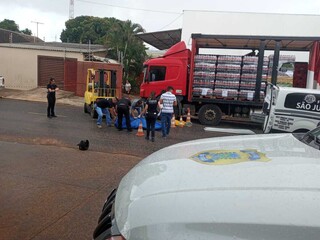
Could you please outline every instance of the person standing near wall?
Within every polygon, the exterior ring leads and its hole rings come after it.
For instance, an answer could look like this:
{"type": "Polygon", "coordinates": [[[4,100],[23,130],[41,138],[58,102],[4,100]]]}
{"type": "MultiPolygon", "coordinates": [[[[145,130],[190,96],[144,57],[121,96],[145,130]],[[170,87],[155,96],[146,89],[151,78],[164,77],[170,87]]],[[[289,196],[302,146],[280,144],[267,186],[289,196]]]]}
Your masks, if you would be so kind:
{"type": "Polygon", "coordinates": [[[59,89],[55,83],[55,79],[51,77],[48,85],[47,86],[47,97],[48,103],[47,112],[47,116],[48,118],[57,117],[55,114],[54,107],[55,109],[56,95],[56,91],[60,90],[59,89]]]}
{"type": "Polygon", "coordinates": [[[162,133],[162,137],[165,138],[169,135],[171,124],[172,115],[174,112],[173,106],[175,106],[177,105],[177,101],[176,96],[172,93],[174,89],[170,86],[167,87],[167,92],[163,93],[160,98],[160,99],[159,103],[163,105],[163,107],[161,111],[161,119],[162,133]]]}
{"type": "Polygon", "coordinates": [[[127,80],[126,79],[125,90],[127,94],[130,94],[131,89],[131,85],[129,81],[127,80]]]}

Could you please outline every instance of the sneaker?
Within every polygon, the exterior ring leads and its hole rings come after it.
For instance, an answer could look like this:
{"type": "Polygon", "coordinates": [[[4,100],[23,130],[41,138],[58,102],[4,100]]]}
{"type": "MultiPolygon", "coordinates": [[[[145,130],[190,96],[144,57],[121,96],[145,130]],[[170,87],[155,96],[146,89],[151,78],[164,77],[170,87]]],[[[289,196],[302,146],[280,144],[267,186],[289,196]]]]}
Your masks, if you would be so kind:
{"type": "Polygon", "coordinates": [[[51,117],[58,117],[55,115],[51,115],[51,117]]]}
{"type": "Polygon", "coordinates": [[[102,126],[101,125],[97,125],[98,128],[102,128],[102,126]]]}
{"type": "Polygon", "coordinates": [[[53,118],[51,116],[47,116],[47,118],[53,118]]]}
{"type": "Polygon", "coordinates": [[[151,138],[151,141],[154,142],[155,140],[155,138],[151,138]]]}
{"type": "Polygon", "coordinates": [[[126,131],[131,132],[132,132],[132,129],[129,129],[126,131]]]}

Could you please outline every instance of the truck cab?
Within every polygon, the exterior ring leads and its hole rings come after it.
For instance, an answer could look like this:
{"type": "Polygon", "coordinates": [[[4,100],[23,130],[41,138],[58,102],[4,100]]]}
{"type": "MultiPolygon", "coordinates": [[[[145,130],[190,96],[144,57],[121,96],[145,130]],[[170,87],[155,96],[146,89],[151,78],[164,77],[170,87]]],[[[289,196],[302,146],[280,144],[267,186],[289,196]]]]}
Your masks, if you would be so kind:
{"type": "Polygon", "coordinates": [[[306,132],[320,125],[320,91],[318,90],[295,88],[281,87],[269,84],[267,88],[263,111],[265,115],[264,124],[263,129],[264,133],[277,132],[306,132]]]}
{"type": "Polygon", "coordinates": [[[143,82],[140,88],[140,97],[145,99],[149,97],[150,94],[153,90],[156,94],[156,96],[160,96],[164,92],[168,86],[172,86],[174,89],[174,93],[178,99],[182,100],[187,94],[188,73],[188,69],[190,56],[190,50],[187,49],[185,44],[186,43],[182,42],[176,45],[172,48],[171,48],[161,57],[150,59],[144,63],[144,73],[143,82]]]}

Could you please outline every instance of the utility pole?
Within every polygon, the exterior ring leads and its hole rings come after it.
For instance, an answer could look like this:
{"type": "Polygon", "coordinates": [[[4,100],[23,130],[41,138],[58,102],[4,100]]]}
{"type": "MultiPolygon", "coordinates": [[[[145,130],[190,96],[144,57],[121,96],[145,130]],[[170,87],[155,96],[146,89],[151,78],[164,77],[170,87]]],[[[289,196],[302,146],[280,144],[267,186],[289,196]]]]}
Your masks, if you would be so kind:
{"type": "MultiPolygon", "coordinates": [[[[38,25],[41,24],[45,24],[37,21],[31,21],[31,23],[35,23],[37,26],[37,39],[38,37],[38,25]]],[[[35,43],[35,38],[34,41],[35,43]]]]}
{"type": "Polygon", "coordinates": [[[69,19],[74,19],[74,0],[70,0],[69,5],[69,19]]]}

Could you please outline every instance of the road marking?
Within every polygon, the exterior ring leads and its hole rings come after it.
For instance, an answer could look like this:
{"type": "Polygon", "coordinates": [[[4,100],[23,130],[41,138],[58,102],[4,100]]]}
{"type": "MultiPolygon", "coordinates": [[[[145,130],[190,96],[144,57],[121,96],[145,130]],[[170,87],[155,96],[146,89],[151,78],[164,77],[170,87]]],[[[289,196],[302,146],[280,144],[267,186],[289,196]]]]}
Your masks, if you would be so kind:
{"type": "MultiPolygon", "coordinates": [[[[47,115],[43,113],[29,112],[27,113],[29,114],[38,115],[45,116],[47,115]]],[[[67,118],[66,117],[68,116],[61,115],[57,115],[57,117],[67,118]]]]}
{"type": "Polygon", "coordinates": [[[209,127],[205,127],[204,130],[206,131],[221,132],[228,133],[243,134],[247,134],[251,135],[256,133],[248,129],[240,129],[224,128],[219,128],[209,127]]]}

